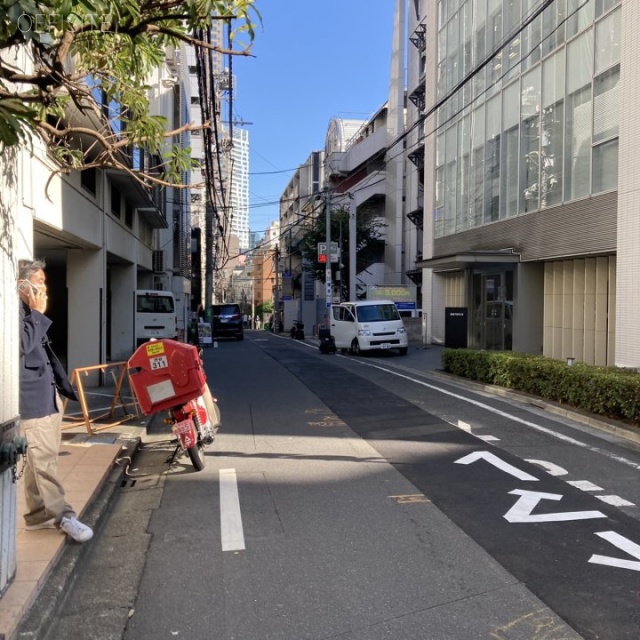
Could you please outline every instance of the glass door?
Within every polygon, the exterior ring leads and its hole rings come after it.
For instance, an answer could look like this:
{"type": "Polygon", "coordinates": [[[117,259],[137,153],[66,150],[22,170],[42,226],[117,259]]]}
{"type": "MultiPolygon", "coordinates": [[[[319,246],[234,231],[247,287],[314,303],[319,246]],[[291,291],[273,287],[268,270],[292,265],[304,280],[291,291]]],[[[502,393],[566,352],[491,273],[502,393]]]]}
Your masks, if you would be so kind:
{"type": "Polygon", "coordinates": [[[513,316],[513,271],[504,271],[502,272],[473,274],[473,305],[474,348],[492,350],[511,350],[512,346],[513,316]]]}

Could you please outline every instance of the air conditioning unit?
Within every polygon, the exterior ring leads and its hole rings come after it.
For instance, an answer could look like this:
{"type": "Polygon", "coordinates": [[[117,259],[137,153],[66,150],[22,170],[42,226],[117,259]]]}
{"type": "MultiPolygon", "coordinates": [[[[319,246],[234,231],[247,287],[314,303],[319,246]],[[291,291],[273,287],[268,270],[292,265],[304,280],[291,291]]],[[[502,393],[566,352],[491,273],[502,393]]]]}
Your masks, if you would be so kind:
{"type": "Polygon", "coordinates": [[[177,73],[179,68],[178,61],[180,50],[171,45],[167,45],[165,49],[166,63],[168,67],[172,72],[177,73]]]}
{"type": "Polygon", "coordinates": [[[153,277],[153,289],[160,291],[167,291],[170,289],[168,276],[163,275],[161,276],[157,275],[153,277]]]}
{"type": "Polygon", "coordinates": [[[152,264],[154,273],[162,273],[166,270],[165,267],[165,251],[161,250],[154,250],[152,257],[152,264]]]}

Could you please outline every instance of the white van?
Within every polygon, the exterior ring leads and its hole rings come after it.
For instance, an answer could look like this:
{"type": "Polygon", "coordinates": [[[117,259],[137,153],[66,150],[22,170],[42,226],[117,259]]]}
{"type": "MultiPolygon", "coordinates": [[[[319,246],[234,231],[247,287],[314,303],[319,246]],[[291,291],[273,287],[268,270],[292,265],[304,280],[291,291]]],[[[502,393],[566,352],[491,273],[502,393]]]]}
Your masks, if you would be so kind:
{"type": "Polygon", "coordinates": [[[135,329],[136,347],[153,338],[157,339],[164,338],[177,339],[177,320],[175,299],[172,291],[150,290],[135,290],[135,329]]]}
{"type": "Polygon", "coordinates": [[[356,355],[363,351],[368,351],[382,349],[398,349],[401,355],[406,355],[408,350],[408,336],[402,319],[395,304],[391,301],[385,300],[370,300],[366,301],[345,302],[331,306],[330,328],[337,348],[343,351],[349,350],[356,355]]]}

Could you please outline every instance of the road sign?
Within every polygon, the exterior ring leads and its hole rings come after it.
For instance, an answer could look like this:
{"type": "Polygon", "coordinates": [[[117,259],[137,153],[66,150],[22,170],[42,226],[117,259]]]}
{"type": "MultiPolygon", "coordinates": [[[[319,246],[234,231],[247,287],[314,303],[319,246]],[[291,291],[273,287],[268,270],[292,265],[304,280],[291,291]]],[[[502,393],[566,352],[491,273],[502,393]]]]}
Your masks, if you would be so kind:
{"type": "Polygon", "coordinates": [[[321,242],[317,244],[318,258],[318,263],[327,263],[327,255],[330,255],[330,263],[339,263],[339,247],[338,243],[331,242],[329,245],[329,251],[327,251],[327,242],[321,242]]]}

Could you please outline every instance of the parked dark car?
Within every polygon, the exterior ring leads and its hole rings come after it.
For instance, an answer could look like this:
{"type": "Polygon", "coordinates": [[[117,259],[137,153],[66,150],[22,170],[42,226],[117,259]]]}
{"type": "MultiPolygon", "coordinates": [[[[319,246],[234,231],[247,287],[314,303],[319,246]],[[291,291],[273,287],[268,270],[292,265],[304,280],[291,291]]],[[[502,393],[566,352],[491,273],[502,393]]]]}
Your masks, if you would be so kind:
{"type": "Polygon", "coordinates": [[[229,336],[242,340],[244,336],[243,323],[243,316],[238,304],[232,303],[227,303],[223,304],[213,304],[213,334],[214,338],[229,336]]]}

